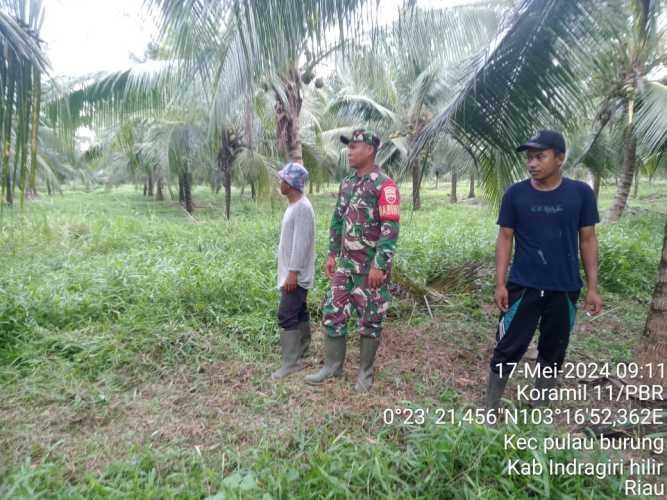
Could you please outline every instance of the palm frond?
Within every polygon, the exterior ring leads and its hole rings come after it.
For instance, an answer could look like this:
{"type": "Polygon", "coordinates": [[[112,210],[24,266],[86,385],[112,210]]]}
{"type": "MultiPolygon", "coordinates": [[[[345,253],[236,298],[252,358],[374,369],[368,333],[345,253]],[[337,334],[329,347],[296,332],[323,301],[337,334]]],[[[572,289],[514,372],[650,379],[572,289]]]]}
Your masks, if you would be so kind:
{"type": "Polygon", "coordinates": [[[646,87],[641,97],[640,106],[636,115],[635,129],[635,133],[641,146],[650,154],[654,153],[663,148],[667,142],[667,85],[659,82],[647,82],[646,87]]]}
{"type": "Polygon", "coordinates": [[[562,2],[555,0],[521,0],[502,24],[498,38],[484,53],[480,63],[471,74],[458,97],[440,111],[430,124],[421,133],[416,145],[414,155],[429,143],[448,133],[468,143],[482,164],[482,179],[490,200],[497,203],[504,188],[497,182],[508,183],[520,176],[519,160],[513,150],[514,146],[524,141],[536,128],[549,127],[565,129],[575,127],[578,119],[589,107],[590,101],[579,85],[592,70],[594,62],[590,50],[602,45],[599,35],[605,20],[603,4],[589,0],[574,2],[562,2]],[[503,170],[495,174],[490,170],[494,168],[503,170]]]}
{"type": "Polygon", "coordinates": [[[47,104],[47,113],[50,122],[66,133],[71,133],[80,126],[90,126],[94,128],[104,128],[119,124],[125,119],[139,116],[146,117],[163,110],[176,93],[178,83],[175,61],[151,61],[134,65],[126,70],[96,73],[71,82],[61,93],[47,104]]]}
{"type": "Polygon", "coordinates": [[[243,53],[247,65],[252,68],[255,76],[260,77],[268,73],[282,73],[305,52],[314,58],[318,58],[320,54],[328,52],[332,46],[347,40],[361,37],[366,26],[377,23],[377,4],[363,0],[338,0],[334,2],[327,0],[265,0],[261,2],[250,2],[243,0],[231,0],[233,10],[239,27],[243,45],[243,53]],[[338,33],[338,40],[331,34],[338,33]]]}
{"type": "Polygon", "coordinates": [[[352,118],[358,121],[380,121],[385,120],[391,123],[398,121],[395,113],[370,97],[365,95],[341,95],[328,105],[327,112],[334,113],[340,118],[352,118]]]}
{"type": "MultiPolygon", "coordinates": [[[[19,23],[16,19],[22,19],[24,13],[24,9],[14,9],[15,18],[0,9],[0,45],[7,50],[11,50],[19,61],[36,66],[43,72],[47,72],[50,66],[47,58],[39,45],[39,39],[38,30],[41,25],[43,14],[43,7],[42,9],[39,1],[34,7],[38,9],[36,13],[33,8],[30,11],[33,16],[28,25],[19,23]]],[[[9,5],[16,7],[16,2],[4,2],[5,9],[9,5]]],[[[1,58],[4,63],[5,58],[4,53],[1,58]]]]}
{"type": "Polygon", "coordinates": [[[242,148],[240,152],[236,155],[232,165],[233,170],[243,183],[251,183],[255,185],[256,189],[256,198],[258,203],[265,203],[269,201],[271,197],[271,187],[276,178],[276,165],[267,157],[247,148],[242,148]]]}

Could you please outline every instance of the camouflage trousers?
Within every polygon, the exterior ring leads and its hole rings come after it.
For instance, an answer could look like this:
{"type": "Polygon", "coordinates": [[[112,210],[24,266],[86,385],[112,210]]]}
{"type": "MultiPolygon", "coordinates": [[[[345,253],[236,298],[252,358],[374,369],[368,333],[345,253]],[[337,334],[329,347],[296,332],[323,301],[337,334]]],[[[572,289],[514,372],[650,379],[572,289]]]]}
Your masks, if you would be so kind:
{"type": "Polygon", "coordinates": [[[322,323],[329,337],[347,336],[347,325],[354,307],[358,314],[358,331],[360,335],[375,338],[379,337],[382,329],[382,323],[390,303],[391,296],[385,284],[379,288],[373,289],[368,287],[368,274],[355,274],[343,269],[337,269],[331,281],[331,286],[326,295],[322,308],[322,323]]]}

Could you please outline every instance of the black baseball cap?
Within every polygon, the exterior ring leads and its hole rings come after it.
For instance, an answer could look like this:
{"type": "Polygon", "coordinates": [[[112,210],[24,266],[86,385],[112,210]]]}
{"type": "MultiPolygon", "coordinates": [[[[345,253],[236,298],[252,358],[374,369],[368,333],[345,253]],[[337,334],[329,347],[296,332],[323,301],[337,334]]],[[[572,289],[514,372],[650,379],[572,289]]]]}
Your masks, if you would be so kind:
{"type": "Polygon", "coordinates": [[[365,129],[357,129],[352,132],[351,136],[340,135],[340,140],[343,144],[347,145],[353,142],[360,142],[368,144],[373,146],[377,150],[379,147],[381,142],[379,136],[373,132],[365,129]]]}
{"type": "Polygon", "coordinates": [[[561,133],[553,130],[542,129],[535,132],[535,134],[525,143],[516,148],[517,153],[530,149],[553,149],[557,152],[562,153],[566,153],[566,146],[564,137],[561,133]]]}

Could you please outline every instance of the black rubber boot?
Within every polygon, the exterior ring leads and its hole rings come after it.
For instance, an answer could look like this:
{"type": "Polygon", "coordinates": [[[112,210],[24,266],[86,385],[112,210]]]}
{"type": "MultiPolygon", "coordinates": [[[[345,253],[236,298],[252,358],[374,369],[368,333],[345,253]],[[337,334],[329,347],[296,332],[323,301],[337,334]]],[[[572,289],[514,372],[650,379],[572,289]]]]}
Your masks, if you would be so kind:
{"type": "Polygon", "coordinates": [[[534,386],[539,392],[539,398],[535,400],[531,403],[533,408],[544,408],[549,406],[550,400],[547,398],[543,397],[543,391],[550,389],[556,386],[557,379],[553,377],[546,377],[540,375],[536,376],[534,386]]]}
{"type": "Polygon", "coordinates": [[[282,355],[282,365],[280,369],[272,373],[271,378],[274,380],[279,380],[295,372],[302,370],[304,367],[303,363],[300,359],[301,347],[301,332],[298,328],[291,330],[281,330],[281,334],[280,338],[282,355]]]}
{"type": "Polygon", "coordinates": [[[325,366],[315,373],[308,375],[304,379],[306,383],[313,385],[318,385],[322,383],[326,380],[333,377],[341,377],[343,374],[343,365],[345,360],[346,348],[346,336],[332,337],[325,335],[325,366]]]}
{"type": "Polygon", "coordinates": [[[376,353],[380,343],[380,339],[376,338],[361,336],[360,339],[360,367],[355,389],[356,392],[367,392],[373,384],[374,378],[373,376],[374,364],[376,353]]]}
{"type": "Polygon", "coordinates": [[[501,378],[499,375],[490,369],[489,374],[485,404],[487,410],[492,410],[497,411],[500,405],[500,401],[506,385],[508,377],[501,378]]]}
{"type": "Polygon", "coordinates": [[[300,356],[301,358],[305,357],[308,353],[309,348],[311,341],[311,326],[309,321],[299,323],[298,327],[301,333],[301,349],[300,356]]]}

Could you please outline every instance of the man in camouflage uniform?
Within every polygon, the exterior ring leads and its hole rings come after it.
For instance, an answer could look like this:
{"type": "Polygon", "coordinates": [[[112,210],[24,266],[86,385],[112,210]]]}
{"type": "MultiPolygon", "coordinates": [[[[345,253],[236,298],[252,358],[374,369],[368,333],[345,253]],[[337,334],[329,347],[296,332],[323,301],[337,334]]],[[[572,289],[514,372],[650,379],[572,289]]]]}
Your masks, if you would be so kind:
{"type": "Polygon", "coordinates": [[[391,299],[387,284],[399,231],[400,199],[398,190],[393,180],[379,170],[374,161],[380,142],[379,138],[371,132],[362,129],[353,131],[351,137],[341,136],[341,141],[348,146],[348,162],[355,173],[347,177],[342,181],[330,228],[329,252],[326,265],[326,272],[331,284],[322,309],[325,332],[325,366],[316,373],[306,377],[306,383],[319,384],[332,377],[340,377],[343,373],[346,348],[347,324],[354,306],[359,315],[358,328],[360,336],[360,369],[355,389],[359,392],[367,391],[373,383],[373,366],[380,339],[382,324],[391,299]]]}

